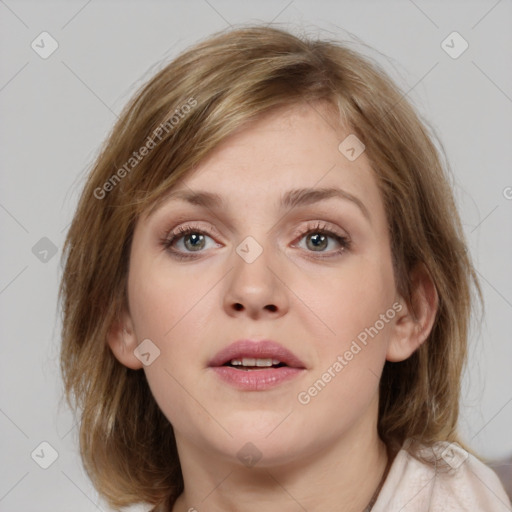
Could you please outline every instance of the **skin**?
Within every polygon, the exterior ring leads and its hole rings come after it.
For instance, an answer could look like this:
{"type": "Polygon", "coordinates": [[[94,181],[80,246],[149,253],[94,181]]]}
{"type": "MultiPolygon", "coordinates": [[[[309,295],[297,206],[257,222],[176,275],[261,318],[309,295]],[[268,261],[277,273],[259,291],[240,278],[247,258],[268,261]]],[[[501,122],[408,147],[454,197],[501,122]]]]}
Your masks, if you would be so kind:
{"type": "Polygon", "coordinates": [[[186,488],[172,511],[254,511],[339,510],[360,512],[368,503],[380,481],[387,462],[386,448],[377,435],[378,393],[379,378],[386,360],[399,361],[408,358],[429,335],[438,303],[435,289],[427,273],[420,268],[413,274],[415,319],[395,288],[385,208],[372,170],[365,154],[350,162],[337,148],[350,131],[334,124],[322,106],[301,105],[265,116],[238,131],[210,154],[175,190],[218,192],[226,203],[219,209],[211,209],[170,198],[149,216],[139,218],[133,238],[128,283],[129,310],[113,328],[108,341],[117,359],[131,369],[143,369],[156,401],[174,428],[186,488]],[[208,366],[208,361],[221,349],[241,338],[275,340],[294,352],[307,367],[298,377],[266,391],[239,391],[220,380],[208,366]],[[403,307],[307,405],[296,399],[327,371],[365,328],[371,326],[396,303],[403,307]],[[355,203],[337,198],[323,199],[319,203],[279,210],[279,198],[290,189],[304,187],[338,187],[360,198],[369,212],[369,221],[355,203]],[[177,228],[192,223],[207,234],[199,251],[190,250],[190,237],[175,241],[175,249],[196,258],[180,261],[163,246],[162,239],[177,228]],[[340,246],[334,237],[319,250],[311,242],[318,222],[337,234],[350,237],[351,247],[335,255],[340,246]],[[252,236],[264,250],[254,262],[248,264],[235,250],[247,236],[252,236]],[[161,354],[147,367],[133,355],[138,344],[149,337],[161,354]],[[252,467],[247,467],[236,455],[250,441],[263,457],[252,467]]]}

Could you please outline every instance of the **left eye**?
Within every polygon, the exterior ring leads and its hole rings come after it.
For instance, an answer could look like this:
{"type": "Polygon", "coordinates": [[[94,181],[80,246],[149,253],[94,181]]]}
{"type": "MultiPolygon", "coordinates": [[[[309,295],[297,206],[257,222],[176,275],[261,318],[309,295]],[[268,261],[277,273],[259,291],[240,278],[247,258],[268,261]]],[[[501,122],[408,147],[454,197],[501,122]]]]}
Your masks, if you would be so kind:
{"type": "Polygon", "coordinates": [[[310,230],[302,236],[300,240],[305,240],[305,247],[299,243],[298,246],[307,250],[315,252],[330,252],[327,250],[330,246],[331,251],[342,248],[348,248],[348,240],[347,238],[325,230],[310,230]]]}

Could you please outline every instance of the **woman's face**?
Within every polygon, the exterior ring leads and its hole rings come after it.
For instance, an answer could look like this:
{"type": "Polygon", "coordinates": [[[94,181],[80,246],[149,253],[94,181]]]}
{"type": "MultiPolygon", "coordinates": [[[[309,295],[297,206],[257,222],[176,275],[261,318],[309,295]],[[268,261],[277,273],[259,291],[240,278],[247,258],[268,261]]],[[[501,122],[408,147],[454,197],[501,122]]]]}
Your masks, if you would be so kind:
{"type": "Polygon", "coordinates": [[[385,212],[381,196],[364,152],[354,160],[361,148],[352,137],[338,146],[351,133],[335,127],[326,112],[319,107],[299,106],[264,117],[233,135],[172,191],[168,199],[149,216],[139,218],[132,243],[128,285],[130,331],[138,344],[145,340],[138,353],[145,365],[133,358],[132,368],[143,367],[155,399],[174,428],[179,449],[188,446],[243,462],[261,457],[259,465],[283,463],[331,446],[339,440],[357,439],[362,432],[375,431],[379,380],[401,305],[397,301],[385,212]],[[227,352],[221,353],[238,340],[244,340],[227,352]]]}

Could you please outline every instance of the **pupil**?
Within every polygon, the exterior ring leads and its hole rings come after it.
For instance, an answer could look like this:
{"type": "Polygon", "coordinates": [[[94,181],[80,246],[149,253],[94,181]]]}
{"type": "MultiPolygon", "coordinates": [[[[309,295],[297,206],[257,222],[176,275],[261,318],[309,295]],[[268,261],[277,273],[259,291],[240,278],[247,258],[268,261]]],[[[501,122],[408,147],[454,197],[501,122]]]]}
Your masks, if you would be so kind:
{"type": "Polygon", "coordinates": [[[323,234],[318,233],[316,234],[310,235],[310,237],[308,237],[308,241],[311,241],[313,250],[324,249],[327,245],[327,237],[323,234]]]}
{"type": "Polygon", "coordinates": [[[189,234],[185,239],[185,246],[189,249],[193,251],[200,249],[204,246],[204,236],[201,234],[189,234]]]}

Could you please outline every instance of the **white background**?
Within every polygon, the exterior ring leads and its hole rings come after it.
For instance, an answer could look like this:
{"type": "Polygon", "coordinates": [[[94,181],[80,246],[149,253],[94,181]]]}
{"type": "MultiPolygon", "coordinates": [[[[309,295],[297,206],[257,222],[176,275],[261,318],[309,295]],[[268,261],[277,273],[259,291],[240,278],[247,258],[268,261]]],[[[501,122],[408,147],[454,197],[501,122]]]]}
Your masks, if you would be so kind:
{"type": "Polygon", "coordinates": [[[59,403],[62,392],[58,367],[59,319],[56,308],[57,289],[60,276],[60,250],[85,175],[122,107],[136,88],[188,45],[232,24],[276,21],[282,26],[352,42],[353,47],[377,60],[395,79],[442,140],[452,166],[455,191],[468,241],[485,294],[486,314],[483,323],[472,328],[470,365],[464,382],[461,427],[465,437],[480,454],[495,460],[512,454],[512,323],[512,188],[512,90],[512,1],[449,1],[279,1],[237,2],[233,0],[36,2],[7,0],[0,2],[0,116],[0,160],[2,164],[0,195],[1,256],[0,265],[0,324],[3,351],[0,361],[0,511],[107,511],[84,474],[78,455],[77,429],[67,408],[59,403]],[[57,461],[44,471],[29,456],[43,440],[51,444],[58,453],[57,461]],[[60,46],[48,59],[42,59],[30,46],[43,30],[49,32],[60,46]],[[458,31],[470,46],[457,60],[450,57],[440,44],[453,31],[458,31]],[[31,248],[43,237],[49,238],[59,251],[45,263],[36,258],[31,248]]]}

